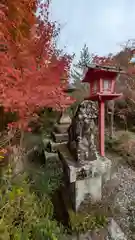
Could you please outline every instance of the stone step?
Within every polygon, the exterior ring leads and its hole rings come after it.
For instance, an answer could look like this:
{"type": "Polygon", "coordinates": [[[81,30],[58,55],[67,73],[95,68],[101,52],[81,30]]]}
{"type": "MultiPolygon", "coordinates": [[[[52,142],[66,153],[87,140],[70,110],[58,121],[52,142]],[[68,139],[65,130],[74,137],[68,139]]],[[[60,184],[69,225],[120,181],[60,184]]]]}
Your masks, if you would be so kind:
{"type": "Polygon", "coordinates": [[[57,158],[58,160],[58,154],[56,153],[49,153],[46,151],[44,151],[45,160],[47,161],[52,160],[57,158]]]}
{"type": "MultiPolygon", "coordinates": [[[[50,141],[47,146],[47,148],[46,148],[48,152],[53,152],[53,153],[57,152],[58,147],[60,144],[64,144],[62,143],[58,143],[51,141],[50,141]]],[[[66,142],[63,143],[66,144],[66,142]]]]}
{"type": "Polygon", "coordinates": [[[52,132],[52,137],[53,139],[56,143],[61,142],[59,143],[63,142],[67,142],[68,140],[68,133],[60,133],[52,132]]]}

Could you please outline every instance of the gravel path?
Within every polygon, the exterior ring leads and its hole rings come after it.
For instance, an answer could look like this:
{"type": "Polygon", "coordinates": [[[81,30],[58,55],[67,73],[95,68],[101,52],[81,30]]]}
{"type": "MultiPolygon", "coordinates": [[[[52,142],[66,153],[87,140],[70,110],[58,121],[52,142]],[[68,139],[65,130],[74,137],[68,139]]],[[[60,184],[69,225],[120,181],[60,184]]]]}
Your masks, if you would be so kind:
{"type": "Polygon", "coordinates": [[[128,240],[133,239],[131,240],[135,239],[135,171],[130,168],[123,160],[123,159],[117,156],[113,156],[113,161],[112,159],[113,167],[113,171],[112,180],[105,186],[103,199],[107,199],[105,200],[110,202],[113,207],[114,211],[114,215],[113,217],[117,222],[123,231],[126,235],[128,239],[128,240]]]}
{"type": "Polygon", "coordinates": [[[135,173],[132,169],[127,166],[120,166],[117,171],[115,177],[119,182],[119,184],[117,190],[118,191],[115,197],[114,202],[114,206],[120,209],[120,216],[118,217],[116,217],[116,219],[119,224],[128,237],[128,239],[135,239],[130,237],[135,234],[135,229],[133,229],[135,224],[135,173]]]}

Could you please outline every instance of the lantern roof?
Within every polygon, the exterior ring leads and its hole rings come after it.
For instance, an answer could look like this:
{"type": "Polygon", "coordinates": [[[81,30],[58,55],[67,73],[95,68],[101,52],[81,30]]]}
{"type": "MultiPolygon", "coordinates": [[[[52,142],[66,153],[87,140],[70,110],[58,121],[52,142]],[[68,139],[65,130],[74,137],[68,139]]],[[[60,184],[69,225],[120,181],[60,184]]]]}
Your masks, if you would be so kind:
{"type": "Polygon", "coordinates": [[[95,64],[90,64],[92,65],[87,66],[85,70],[85,74],[83,79],[82,82],[90,82],[95,80],[106,79],[110,80],[116,78],[119,73],[125,73],[120,67],[118,68],[119,67],[107,66],[103,66],[95,64]]]}

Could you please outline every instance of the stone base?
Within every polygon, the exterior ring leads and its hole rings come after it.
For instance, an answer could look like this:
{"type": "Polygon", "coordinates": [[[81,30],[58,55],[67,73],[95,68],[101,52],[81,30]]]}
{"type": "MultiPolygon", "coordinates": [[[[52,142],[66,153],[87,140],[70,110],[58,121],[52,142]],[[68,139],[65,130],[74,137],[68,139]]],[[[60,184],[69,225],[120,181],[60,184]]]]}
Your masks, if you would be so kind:
{"type": "Polygon", "coordinates": [[[52,132],[52,137],[55,143],[56,141],[56,143],[67,142],[68,140],[68,133],[60,133],[52,132]]]}
{"type": "Polygon", "coordinates": [[[58,146],[58,152],[60,160],[62,161],[65,179],[67,184],[67,192],[68,190],[71,197],[71,200],[74,211],[78,211],[80,206],[88,195],[89,195],[90,200],[94,202],[97,201],[101,201],[102,197],[102,184],[111,179],[111,162],[109,159],[105,158],[100,158],[100,156],[98,156],[96,160],[87,162],[85,164],[81,165],[74,160],[67,147],[66,144],[62,144],[58,146]]]}
{"type": "MultiPolygon", "coordinates": [[[[63,141],[62,143],[58,143],[51,141],[50,141],[47,146],[47,151],[49,152],[56,153],[57,151],[58,146],[61,144],[63,144],[63,141]]],[[[64,144],[66,143],[65,141],[64,144]]]]}

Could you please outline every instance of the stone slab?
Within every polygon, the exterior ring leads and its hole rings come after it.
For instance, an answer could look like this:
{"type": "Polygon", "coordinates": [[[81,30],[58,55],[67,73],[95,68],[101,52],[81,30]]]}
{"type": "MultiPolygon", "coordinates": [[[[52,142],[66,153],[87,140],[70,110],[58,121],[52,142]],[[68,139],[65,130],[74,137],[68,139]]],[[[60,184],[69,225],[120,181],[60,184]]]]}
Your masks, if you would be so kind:
{"type": "Polygon", "coordinates": [[[56,158],[58,159],[58,155],[57,153],[49,153],[46,151],[44,151],[44,155],[47,162],[48,161],[53,159],[57,159],[56,158]]]}
{"type": "MultiPolygon", "coordinates": [[[[58,141],[58,143],[51,141],[50,140],[47,146],[47,151],[49,152],[53,152],[53,153],[57,152],[57,149],[60,144],[64,144],[63,143],[59,143],[58,141]]],[[[65,144],[67,143],[65,142],[64,142],[65,144]]]]}
{"type": "Polygon", "coordinates": [[[52,132],[52,136],[53,140],[57,143],[60,142],[67,142],[68,140],[68,133],[60,133],[52,132]]]}
{"type": "Polygon", "coordinates": [[[121,229],[114,219],[111,219],[111,220],[108,227],[108,233],[109,235],[108,239],[113,240],[127,240],[127,239],[124,233],[123,233],[121,229]]]}
{"type": "Polygon", "coordinates": [[[76,197],[75,206],[75,208],[76,212],[79,208],[81,204],[85,199],[87,195],[89,195],[90,201],[94,202],[99,201],[101,201],[102,195],[102,176],[97,176],[99,177],[89,178],[85,179],[76,181],[75,184],[76,197]]]}

